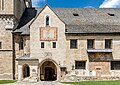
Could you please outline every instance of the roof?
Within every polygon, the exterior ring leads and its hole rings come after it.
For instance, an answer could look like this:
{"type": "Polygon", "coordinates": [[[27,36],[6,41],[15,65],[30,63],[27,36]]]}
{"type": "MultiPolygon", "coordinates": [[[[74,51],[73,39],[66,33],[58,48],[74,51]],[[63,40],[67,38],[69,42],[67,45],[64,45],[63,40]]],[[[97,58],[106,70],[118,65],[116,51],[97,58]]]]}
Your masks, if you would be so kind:
{"type": "Polygon", "coordinates": [[[30,54],[27,54],[23,55],[23,56],[16,59],[17,60],[39,60],[31,57],[30,58],[30,54]]]}
{"type": "Polygon", "coordinates": [[[30,33],[29,26],[31,23],[35,18],[41,10],[39,7],[39,11],[37,8],[26,8],[24,13],[23,14],[23,15],[20,20],[20,22],[17,28],[14,29],[14,32],[17,33],[21,33],[23,35],[29,35],[30,33]]]}
{"type": "MultiPolygon", "coordinates": [[[[67,32],[65,33],[120,33],[120,9],[118,8],[52,8],[52,9],[56,14],[66,25],[67,32]],[[78,14],[78,16],[74,16],[73,14],[78,14]]],[[[16,32],[21,32],[24,36],[24,34],[28,34],[30,33],[29,28],[29,26],[31,23],[40,12],[41,12],[42,8],[27,8],[24,13],[22,17],[19,25],[15,31],[16,32]]]]}

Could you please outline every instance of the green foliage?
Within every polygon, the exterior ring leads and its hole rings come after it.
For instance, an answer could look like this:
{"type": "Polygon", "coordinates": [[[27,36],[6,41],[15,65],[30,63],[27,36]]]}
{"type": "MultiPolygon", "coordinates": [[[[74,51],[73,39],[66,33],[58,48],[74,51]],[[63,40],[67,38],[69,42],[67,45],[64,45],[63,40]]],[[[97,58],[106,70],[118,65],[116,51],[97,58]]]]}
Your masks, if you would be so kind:
{"type": "Polygon", "coordinates": [[[83,81],[79,82],[63,82],[66,84],[81,85],[120,85],[120,81],[83,81]]]}
{"type": "Polygon", "coordinates": [[[14,83],[17,81],[15,80],[0,80],[0,84],[3,84],[14,83]]]}

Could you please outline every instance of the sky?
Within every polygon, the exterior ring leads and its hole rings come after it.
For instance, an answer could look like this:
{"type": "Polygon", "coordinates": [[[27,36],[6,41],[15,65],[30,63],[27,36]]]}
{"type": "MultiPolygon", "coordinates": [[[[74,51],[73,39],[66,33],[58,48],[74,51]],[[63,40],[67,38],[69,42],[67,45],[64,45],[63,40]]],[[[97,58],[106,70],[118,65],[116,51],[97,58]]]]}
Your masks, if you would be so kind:
{"type": "Polygon", "coordinates": [[[39,7],[37,8],[42,7],[46,4],[47,4],[51,7],[56,8],[120,8],[120,0],[32,0],[32,3],[33,7],[39,7]]]}

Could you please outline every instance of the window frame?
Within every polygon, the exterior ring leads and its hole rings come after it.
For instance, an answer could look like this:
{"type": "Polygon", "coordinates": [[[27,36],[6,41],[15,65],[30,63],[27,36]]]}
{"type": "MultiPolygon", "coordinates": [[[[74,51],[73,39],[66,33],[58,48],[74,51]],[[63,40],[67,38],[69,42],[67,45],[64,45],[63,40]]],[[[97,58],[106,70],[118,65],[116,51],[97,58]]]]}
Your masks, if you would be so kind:
{"type": "Polygon", "coordinates": [[[56,42],[52,42],[52,48],[58,48],[57,47],[57,46],[56,42]],[[54,46],[55,44],[55,47],[54,46]]]}
{"type": "Polygon", "coordinates": [[[22,37],[21,40],[19,42],[19,50],[24,50],[24,41],[22,37]]]}
{"type": "Polygon", "coordinates": [[[0,42],[0,49],[2,49],[2,42],[0,42]]]}
{"type": "Polygon", "coordinates": [[[43,42],[41,42],[41,48],[45,48],[45,43],[43,42]]]}
{"type": "Polygon", "coordinates": [[[87,49],[95,49],[95,39],[87,39],[87,49]],[[88,46],[91,44],[88,42],[92,41],[92,46],[88,46]]]}
{"type": "Polygon", "coordinates": [[[114,70],[120,70],[120,61],[111,61],[110,63],[111,65],[110,66],[111,68],[109,69],[114,70]],[[116,66],[117,66],[118,67],[113,67],[116,66]],[[117,64],[118,65],[116,65],[116,64],[117,64]]]}
{"type": "Polygon", "coordinates": [[[50,17],[48,16],[47,15],[45,21],[46,25],[45,23],[46,26],[50,26],[50,17]]]}
{"type": "Polygon", "coordinates": [[[86,61],[77,61],[76,59],[75,64],[75,69],[86,70],[86,61]],[[83,65],[83,67],[80,66],[83,65]],[[79,63],[79,64],[78,65],[78,63],[79,63]]]}
{"type": "Polygon", "coordinates": [[[112,39],[105,39],[105,49],[112,49],[112,39]],[[109,42],[109,45],[107,44],[106,43],[109,42]],[[109,41],[110,41],[110,42],[109,41]],[[110,45],[110,46],[109,45],[110,45]]]}
{"type": "Polygon", "coordinates": [[[78,39],[70,39],[70,49],[77,49],[78,47],[78,39]],[[75,41],[74,45],[76,46],[73,46],[73,41],[75,41]]]}
{"type": "Polygon", "coordinates": [[[0,0],[0,10],[4,10],[4,0],[0,0]]]}

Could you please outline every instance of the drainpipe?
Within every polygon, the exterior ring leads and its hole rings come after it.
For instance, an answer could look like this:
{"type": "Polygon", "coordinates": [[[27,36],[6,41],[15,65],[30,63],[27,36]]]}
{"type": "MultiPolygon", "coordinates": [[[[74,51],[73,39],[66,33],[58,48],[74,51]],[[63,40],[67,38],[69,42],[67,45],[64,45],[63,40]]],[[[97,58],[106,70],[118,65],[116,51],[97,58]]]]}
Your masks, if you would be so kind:
{"type": "Polygon", "coordinates": [[[14,37],[14,33],[12,31],[12,51],[13,49],[12,54],[12,64],[13,74],[13,78],[15,81],[15,46],[14,37]]]}

